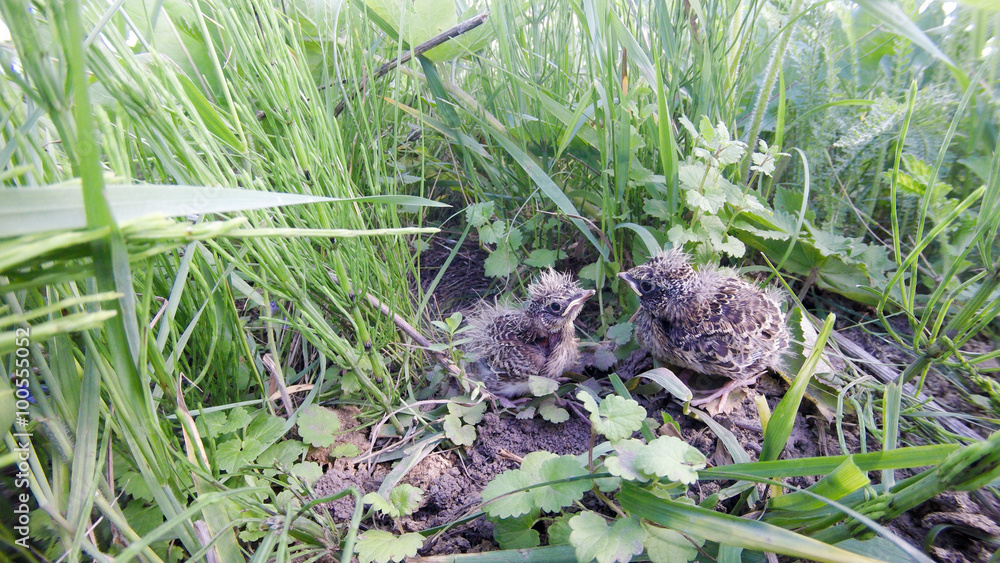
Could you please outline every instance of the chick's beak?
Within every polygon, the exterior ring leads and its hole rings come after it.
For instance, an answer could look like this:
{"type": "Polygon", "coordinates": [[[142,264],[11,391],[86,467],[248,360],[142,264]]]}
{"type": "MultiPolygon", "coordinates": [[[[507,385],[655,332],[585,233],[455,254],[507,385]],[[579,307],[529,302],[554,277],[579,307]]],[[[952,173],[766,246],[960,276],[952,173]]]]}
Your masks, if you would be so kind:
{"type": "Polygon", "coordinates": [[[563,312],[562,317],[565,317],[581,308],[584,302],[596,293],[594,290],[585,290],[572,299],[567,305],[563,312]]]}
{"type": "Polygon", "coordinates": [[[630,276],[627,272],[622,272],[617,274],[617,276],[627,283],[632,290],[638,295],[641,296],[636,280],[630,276]]]}

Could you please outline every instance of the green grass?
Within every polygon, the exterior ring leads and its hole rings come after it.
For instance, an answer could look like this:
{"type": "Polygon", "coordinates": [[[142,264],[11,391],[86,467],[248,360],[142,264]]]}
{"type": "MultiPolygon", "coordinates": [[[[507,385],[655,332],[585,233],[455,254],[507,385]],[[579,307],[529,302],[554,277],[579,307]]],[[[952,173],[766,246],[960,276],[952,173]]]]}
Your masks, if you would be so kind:
{"type": "MultiPolygon", "coordinates": [[[[791,555],[819,557],[816,541],[865,543],[874,529],[942,490],[984,488],[1000,466],[987,442],[960,436],[953,421],[984,438],[996,429],[1000,400],[993,353],[972,353],[969,344],[1000,333],[1000,154],[995,13],[976,7],[866,1],[851,9],[833,2],[496,2],[453,15],[450,2],[437,11],[400,13],[358,0],[336,9],[301,3],[231,2],[26,4],[2,0],[0,14],[13,39],[0,47],[5,73],[0,82],[0,204],[0,322],[0,422],[3,489],[31,493],[33,552],[17,549],[22,560],[199,558],[212,549],[221,561],[308,558],[354,549],[362,516],[337,524],[307,501],[320,468],[303,454],[333,435],[303,433],[316,415],[310,404],[356,405],[362,425],[388,424],[396,435],[442,423],[453,441],[479,420],[457,403],[425,416],[400,408],[435,394],[442,377],[389,318],[363,298],[368,293],[427,335],[440,318],[414,284],[421,246],[435,233],[480,244],[489,254],[485,272],[513,292],[546,264],[573,271],[598,293],[595,341],[628,320],[637,303],[613,276],[666,244],[685,245],[699,261],[773,272],[799,299],[793,317],[862,320],[848,310],[868,306],[878,320],[861,326],[915,354],[911,364],[886,369],[898,383],[873,382],[849,365],[831,408],[836,417],[857,416],[864,450],[885,450],[891,462],[863,457],[812,460],[815,475],[835,475],[852,486],[825,485],[779,502],[757,531],[731,523],[730,545],[711,548],[722,560],[741,549],[762,549],[753,534],[773,534],[791,555]],[[932,368],[986,416],[944,420],[916,400],[932,368]],[[375,71],[407,48],[488,8],[485,25],[381,77],[375,71]],[[124,185],[168,218],[144,219],[126,215],[113,185],[124,185]],[[32,479],[16,486],[18,430],[30,433],[32,479]],[[29,425],[13,426],[21,379],[30,383],[29,425]],[[753,159],[760,139],[781,156],[773,171],[753,159]],[[894,469],[929,466],[914,478],[896,482],[894,469]],[[334,199],[294,205],[272,193],[334,199]],[[83,194],[80,205],[68,203],[67,188],[83,194]],[[881,486],[867,484],[870,471],[882,471],[881,486]],[[276,514],[287,515],[280,527],[263,526],[276,514]],[[189,186],[159,193],[151,185],[189,186]],[[66,230],[67,216],[86,226],[66,230]]],[[[751,483],[790,475],[777,459],[818,357],[814,354],[766,426],[766,461],[733,467],[741,481],[713,500],[743,496],[736,509],[747,509],[751,483]]],[[[673,527],[691,516],[712,544],[720,518],[629,485],[616,509],[673,527]]],[[[739,461],[747,455],[723,428],[706,421],[739,461]]],[[[13,521],[4,521],[0,543],[16,549],[13,521]]]]}

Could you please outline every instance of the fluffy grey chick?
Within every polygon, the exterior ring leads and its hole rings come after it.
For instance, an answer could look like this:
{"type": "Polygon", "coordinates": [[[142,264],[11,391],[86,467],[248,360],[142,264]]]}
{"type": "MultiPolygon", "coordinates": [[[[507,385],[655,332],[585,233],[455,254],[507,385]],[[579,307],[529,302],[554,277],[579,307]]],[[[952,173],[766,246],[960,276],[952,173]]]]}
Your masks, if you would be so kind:
{"type": "Polygon", "coordinates": [[[528,383],[528,376],[540,376],[554,379],[560,377],[576,363],[579,355],[574,323],[585,301],[594,294],[594,290],[582,290],[570,275],[558,273],[550,268],[528,287],[529,300],[518,308],[484,304],[469,319],[470,330],[467,334],[471,340],[466,348],[476,361],[469,368],[471,376],[485,383],[489,390],[503,397],[513,398],[530,394],[528,383]]]}
{"type": "Polygon", "coordinates": [[[766,369],[780,367],[782,356],[788,345],[789,336],[784,315],[779,306],[777,292],[765,291],[741,279],[727,276],[710,267],[696,272],[689,263],[689,256],[678,248],[660,253],[647,263],[618,274],[640,298],[641,307],[636,317],[635,332],[639,344],[660,360],[701,373],[726,377],[733,380],[706,398],[691,403],[703,404],[721,396],[720,409],[724,407],[725,397],[735,388],[752,384],[766,369]]]}

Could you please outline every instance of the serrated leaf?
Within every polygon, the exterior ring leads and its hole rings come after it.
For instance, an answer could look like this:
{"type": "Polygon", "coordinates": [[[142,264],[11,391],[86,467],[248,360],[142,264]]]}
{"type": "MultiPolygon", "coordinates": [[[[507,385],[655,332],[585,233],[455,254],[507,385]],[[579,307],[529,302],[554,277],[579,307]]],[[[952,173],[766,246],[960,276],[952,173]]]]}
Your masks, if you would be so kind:
{"type": "Polygon", "coordinates": [[[146,481],[138,471],[130,469],[121,474],[116,480],[126,493],[130,495],[135,499],[150,501],[154,501],[154,496],[150,490],[146,481]]]}
{"type": "Polygon", "coordinates": [[[611,442],[629,437],[641,427],[642,422],[646,416],[646,411],[634,400],[612,395],[605,398],[599,406],[593,398],[586,391],[580,391],[577,396],[584,406],[590,413],[590,419],[596,432],[605,435],[611,442]]]}
{"type": "Polygon", "coordinates": [[[501,220],[497,220],[490,224],[484,225],[478,229],[480,242],[487,244],[499,244],[505,239],[507,232],[507,223],[501,220]]]}
{"type": "Polygon", "coordinates": [[[473,204],[466,209],[467,222],[473,227],[477,228],[486,224],[493,215],[494,209],[494,201],[488,201],[481,203],[473,204]]]}
{"type": "Polygon", "coordinates": [[[643,527],[648,534],[644,543],[646,548],[647,554],[653,563],[669,563],[693,561],[699,554],[698,548],[704,544],[704,539],[697,540],[697,545],[693,544],[689,539],[677,531],[644,523],[643,527]]]}
{"type": "Polygon", "coordinates": [[[529,255],[524,261],[524,263],[530,266],[538,268],[546,268],[554,266],[555,262],[563,252],[554,250],[542,249],[536,249],[531,251],[529,255]]]}
{"type": "Polygon", "coordinates": [[[514,271],[519,263],[515,254],[508,246],[501,244],[487,258],[484,262],[485,275],[492,277],[505,277],[514,271]]]}
{"type": "MultiPolygon", "coordinates": [[[[468,424],[476,424],[480,422],[486,410],[487,406],[486,402],[481,402],[468,406],[462,405],[455,402],[448,402],[448,408],[449,412],[459,416],[468,424]]],[[[467,397],[460,397],[455,400],[462,400],[467,399],[467,397]]]]}
{"type": "Polygon", "coordinates": [[[690,162],[681,164],[678,168],[678,179],[680,187],[686,190],[698,191],[703,184],[708,185],[714,183],[712,171],[703,163],[699,162],[690,162]],[[706,179],[706,174],[710,175],[706,179]]]}
{"type": "Polygon", "coordinates": [[[670,436],[662,436],[647,444],[645,448],[637,453],[634,465],[636,469],[646,474],[687,484],[693,484],[697,479],[698,471],[706,466],[706,458],[701,452],[676,437],[670,436]]]}
{"type": "Polygon", "coordinates": [[[578,277],[581,279],[588,279],[596,282],[598,275],[598,264],[597,262],[586,265],[579,270],[578,277]]]}
{"type": "Polygon", "coordinates": [[[569,413],[564,409],[558,406],[554,397],[543,400],[538,407],[538,412],[542,417],[543,419],[552,423],[562,423],[569,419],[569,413]]]}
{"type": "Polygon", "coordinates": [[[700,193],[695,190],[689,190],[685,191],[685,196],[688,206],[694,209],[700,209],[709,214],[716,214],[726,202],[726,197],[724,193],[717,188],[711,188],[706,186],[704,192],[700,193]]]}
{"type": "Polygon", "coordinates": [[[373,509],[383,514],[394,517],[398,517],[398,514],[392,515],[395,509],[388,500],[383,497],[377,492],[371,492],[364,495],[361,502],[366,505],[371,505],[373,509]]]}
{"type": "Polygon", "coordinates": [[[632,323],[626,322],[616,324],[609,328],[606,334],[606,338],[613,340],[617,346],[623,346],[629,343],[632,338],[633,327],[632,323]]]}
{"type": "Polygon", "coordinates": [[[463,424],[459,416],[452,412],[445,416],[443,426],[445,433],[449,440],[458,445],[468,446],[474,444],[476,437],[476,432],[473,426],[463,424]]]}
{"type": "Polygon", "coordinates": [[[585,511],[573,517],[569,523],[571,528],[570,543],[573,547],[578,561],[589,561],[597,559],[598,563],[626,562],[631,560],[632,556],[642,552],[646,533],[635,519],[621,518],[614,521],[613,525],[609,527],[602,516],[590,511],[585,511]]]}
{"type": "Polygon", "coordinates": [[[368,530],[361,535],[356,545],[357,552],[360,563],[387,563],[391,561],[402,561],[407,558],[416,556],[417,552],[423,545],[424,537],[418,533],[409,533],[399,536],[380,530],[368,530]]]}
{"type": "Polygon", "coordinates": [[[530,420],[535,416],[536,412],[536,408],[532,406],[528,406],[516,414],[515,418],[519,420],[530,420]]]}
{"type": "Polygon", "coordinates": [[[553,394],[559,387],[558,382],[553,379],[537,376],[529,376],[528,381],[529,389],[534,396],[539,397],[553,394]]]}
{"type": "Polygon", "coordinates": [[[243,449],[243,441],[238,438],[233,438],[222,443],[217,447],[215,459],[220,469],[226,472],[234,472],[246,466],[253,461],[245,456],[243,449]]]}
{"type": "Polygon", "coordinates": [[[592,361],[592,366],[601,371],[607,371],[616,363],[617,359],[615,355],[608,346],[603,345],[597,347],[594,351],[592,361]]]}
{"type": "Polygon", "coordinates": [[[299,434],[305,442],[315,447],[328,447],[334,443],[341,426],[337,414],[329,409],[314,404],[307,407],[301,411],[297,420],[299,434]]]}
{"type": "Polygon", "coordinates": [[[493,535],[501,549],[529,549],[540,545],[540,534],[532,528],[537,518],[537,513],[529,513],[516,518],[505,518],[494,524],[493,535]]]}

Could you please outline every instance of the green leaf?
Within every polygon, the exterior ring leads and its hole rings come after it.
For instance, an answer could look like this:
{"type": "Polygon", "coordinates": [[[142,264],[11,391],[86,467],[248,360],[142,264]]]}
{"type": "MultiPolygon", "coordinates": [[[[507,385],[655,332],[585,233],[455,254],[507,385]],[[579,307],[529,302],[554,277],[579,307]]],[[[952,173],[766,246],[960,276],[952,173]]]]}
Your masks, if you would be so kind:
{"type": "Polygon", "coordinates": [[[527,487],[536,483],[520,469],[505,471],[491,481],[483,490],[481,495],[484,505],[483,509],[489,516],[497,518],[507,518],[526,514],[536,509],[530,491],[524,491],[501,497],[506,494],[518,489],[527,487]]]}
{"type": "Polygon", "coordinates": [[[257,463],[261,465],[272,466],[276,464],[279,466],[290,466],[300,458],[309,448],[303,442],[295,440],[284,440],[273,444],[261,453],[257,458],[257,463]]]}
{"type": "Polygon", "coordinates": [[[164,522],[164,518],[162,512],[157,505],[153,504],[149,506],[144,505],[143,501],[133,500],[124,508],[123,513],[129,525],[140,537],[147,535],[164,522]]]}
{"type": "Polygon", "coordinates": [[[232,438],[218,445],[216,452],[215,460],[219,468],[223,471],[232,473],[250,464],[254,459],[248,459],[243,450],[243,440],[236,438],[232,438]]]}
{"type": "Polygon", "coordinates": [[[570,541],[570,535],[572,531],[570,527],[569,522],[576,514],[562,514],[554,519],[547,529],[548,539],[548,545],[552,546],[559,545],[567,545],[570,541]]]}
{"type": "Polygon", "coordinates": [[[606,337],[614,342],[618,346],[623,346],[631,342],[633,327],[632,323],[626,322],[616,324],[609,328],[606,334],[606,337]]]}
{"type": "Polygon", "coordinates": [[[330,452],[330,456],[334,458],[352,458],[359,455],[360,451],[357,445],[350,443],[345,443],[335,446],[330,452]]]}
{"type": "Polygon", "coordinates": [[[647,412],[634,400],[612,395],[605,398],[599,406],[590,394],[585,391],[580,391],[576,396],[590,413],[590,419],[596,432],[604,435],[612,442],[629,437],[640,428],[647,412]]]}
{"type": "MultiPolygon", "coordinates": [[[[533,504],[538,508],[547,512],[555,512],[583,498],[584,493],[591,489],[592,482],[584,479],[551,485],[532,490],[533,504]]],[[[545,482],[587,475],[587,470],[575,456],[565,455],[544,462],[538,472],[538,482],[545,482]]]]}
{"type": "Polygon", "coordinates": [[[216,411],[202,415],[202,420],[204,420],[210,437],[217,437],[237,430],[246,428],[250,422],[250,417],[247,411],[244,407],[236,407],[227,414],[222,411],[216,411]]]}
{"type": "Polygon", "coordinates": [[[508,246],[500,244],[487,258],[484,263],[485,275],[492,277],[504,277],[512,273],[516,268],[519,262],[513,251],[508,246]]]}
{"type": "Polygon", "coordinates": [[[322,477],[324,473],[323,470],[318,463],[311,461],[305,461],[307,462],[296,463],[291,468],[291,473],[295,475],[301,480],[308,485],[312,485],[322,477]]]}
{"type": "Polygon", "coordinates": [[[480,240],[481,243],[494,245],[499,244],[504,240],[507,235],[507,223],[501,220],[497,220],[490,224],[485,224],[478,229],[480,240]]]}
{"type": "Polygon", "coordinates": [[[398,516],[403,516],[411,514],[418,509],[423,499],[423,492],[420,488],[404,483],[393,488],[389,496],[389,500],[398,516]]]}
{"type": "Polygon", "coordinates": [[[391,561],[402,561],[408,558],[416,556],[418,550],[422,547],[424,538],[420,533],[409,533],[399,536],[380,530],[368,530],[361,535],[356,545],[358,558],[361,563],[387,563],[391,561]]]}
{"type": "Polygon", "coordinates": [[[685,191],[685,196],[688,206],[693,209],[700,209],[709,214],[716,214],[726,202],[726,195],[719,189],[706,186],[704,192],[700,193],[695,190],[689,190],[685,191]]]}
{"type": "Polygon", "coordinates": [[[693,561],[699,554],[698,548],[704,544],[704,539],[696,540],[696,544],[677,531],[644,523],[643,527],[648,534],[645,543],[647,554],[653,563],[669,563],[693,561]]]}
{"type": "Polygon", "coordinates": [[[646,533],[636,520],[629,518],[621,518],[614,521],[613,525],[609,527],[603,517],[592,511],[585,511],[573,517],[569,523],[571,528],[570,543],[574,548],[578,561],[591,561],[596,559],[599,563],[626,562],[631,560],[632,556],[642,552],[646,533]]]}
{"type": "Polygon", "coordinates": [[[540,545],[540,534],[532,528],[537,519],[538,513],[530,513],[514,518],[505,518],[494,524],[493,535],[501,549],[529,549],[540,545]]]}
{"type": "Polygon", "coordinates": [[[643,449],[637,453],[635,460],[635,467],[648,475],[653,475],[686,484],[691,484],[698,480],[698,470],[705,468],[707,458],[696,449],[678,438],[671,436],[661,436],[651,442],[643,449]]]}
{"type": "Polygon", "coordinates": [[[553,394],[559,387],[558,382],[553,379],[537,376],[529,376],[528,380],[529,390],[532,392],[533,396],[539,397],[553,394]]]}
{"type": "Polygon", "coordinates": [[[556,424],[564,422],[569,419],[569,413],[564,409],[558,406],[554,397],[549,397],[541,402],[538,407],[538,412],[544,420],[556,424]]]}
{"type": "Polygon", "coordinates": [[[635,467],[635,460],[638,453],[645,449],[646,445],[637,439],[618,440],[612,445],[618,456],[610,456],[606,457],[604,463],[605,467],[611,474],[626,480],[645,482],[650,479],[642,472],[635,467]]]}
{"type": "Polygon", "coordinates": [[[474,425],[479,423],[482,419],[487,407],[486,401],[476,403],[470,406],[461,405],[454,400],[466,400],[469,397],[459,397],[448,403],[448,412],[460,416],[466,423],[474,425]]]}
{"type": "Polygon", "coordinates": [[[493,215],[494,211],[494,201],[488,201],[471,205],[466,210],[467,223],[473,227],[479,228],[486,224],[493,215]]]}
{"type": "Polygon", "coordinates": [[[538,268],[544,268],[553,267],[557,258],[564,257],[564,253],[565,252],[545,249],[536,249],[531,251],[529,255],[524,261],[525,264],[538,268]]]}
{"type": "Polygon", "coordinates": [[[476,432],[473,426],[463,424],[459,416],[454,413],[450,413],[444,417],[443,428],[448,439],[457,445],[464,446],[472,445],[475,441],[476,437],[476,432]]]}
{"type": "Polygon", "coordinates": [[[340,429],[340,421],[336,413],[319,405],[314,404],[307,407],[301,411],[297,420],[299,434],[305,442],[315,447],[327,447],[333,444],[340,429]]]}

